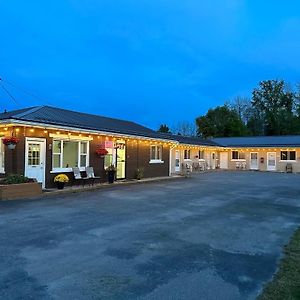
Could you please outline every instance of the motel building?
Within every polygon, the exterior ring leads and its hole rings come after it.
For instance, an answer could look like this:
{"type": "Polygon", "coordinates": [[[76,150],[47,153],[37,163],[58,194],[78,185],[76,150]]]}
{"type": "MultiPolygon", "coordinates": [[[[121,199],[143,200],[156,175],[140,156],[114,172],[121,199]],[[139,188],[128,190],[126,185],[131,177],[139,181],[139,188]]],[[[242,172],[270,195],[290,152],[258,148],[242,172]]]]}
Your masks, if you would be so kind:
{"type": "Polygon", "coordinates": [[[93,167],[95,175],[100,176],[102,183],[107,181],[105,169],[111,165],[116,167],[116,180],[128,180],[136,178],[139,170],[143,171],[143,177],[160,177],[184,174],[187,169],[191,172],[219,169],[230,170],[250,170],[292,172],[300,172],[300,136],[255,137],[219,138],[210,140],[193,137],[163,134],[132,122],[46,106],[40,106],[0,113],[0,139],[17,138],[17,143],[14,148],[0,142],[0,177],[10,174],[21,174],[34,179],[41,183],[43,188],[51,188],[55,186],[53,180],[57,174],[67,174],[72,183],[74,177],[73,168],[77,166],[84,175],[86,167],[93,167]]]}
{"type": "Polygon", "coordinates": [[[0,138],[15,137],[19,140],[14,150],[0,142],[0,172],[3,177],[7,174],[21,174],[41,182],[44,189],[54,187],[53,179],[58,174],[64,173],[73,181],[73,167],[79,167],[81,172],[84,172],[86,167],[93,166],[95,175],[100,176],[103,183],[108,179],[104,170],[112,164],[116,167],[116,180],[136,178],[137,169],[143,169],[143,177],[154,177],[169,176],[169,161],[170,149],[178,142],[166,138],[161,134],[133,122],[126,121],[72,111],[46,106],[41,106],[13,111],[0,114],[0,138]],[[105,149],[106,155],[97,155],[105,149]]]}

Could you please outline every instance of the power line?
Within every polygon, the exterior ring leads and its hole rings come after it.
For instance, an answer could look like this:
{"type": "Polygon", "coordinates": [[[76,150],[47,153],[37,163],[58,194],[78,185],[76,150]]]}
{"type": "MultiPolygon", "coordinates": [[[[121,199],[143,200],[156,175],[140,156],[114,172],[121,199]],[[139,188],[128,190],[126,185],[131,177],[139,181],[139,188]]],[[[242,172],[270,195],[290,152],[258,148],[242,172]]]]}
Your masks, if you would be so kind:
{"type": "Polygon", "coordinates": [[[42,104],[46,104],[54,106],[53,104],[47,101],[46,101],[40,97],[31,92],[30,93],[27,89],[26,91],[25,89],[20,87],[13,83],[6,80],[3,80],[1,77],[0,79],[0,83],[1,81],[20,91],[27,95],[36,99],[42,102],[42,104]]]}
{"type": "Polygon", "coordinates": [[[16,99],[4,86],[2,82],[3,81],[0,77],[0,83],[2,88],[8,95],[15,103],[16,105],[20,107],[20,105],[16,99]]]}

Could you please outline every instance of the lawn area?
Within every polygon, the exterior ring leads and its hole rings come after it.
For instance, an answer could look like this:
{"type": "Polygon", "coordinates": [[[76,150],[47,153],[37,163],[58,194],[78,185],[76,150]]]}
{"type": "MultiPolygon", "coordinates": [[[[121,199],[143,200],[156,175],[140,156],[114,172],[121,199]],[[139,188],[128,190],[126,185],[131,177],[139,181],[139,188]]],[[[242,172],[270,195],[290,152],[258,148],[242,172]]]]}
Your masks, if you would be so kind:
{"type": "Polygon", "coordinates": [[[281,260],[278,271],[271,282],[266,285],[262,293],[258,298],[258,300],[283,300],[281,299],[289,300],[293,300],[300,299],[300,227],[295,233],[292,238],[289,244],[285,246],[284,253],[285,257],[281,260]]]}

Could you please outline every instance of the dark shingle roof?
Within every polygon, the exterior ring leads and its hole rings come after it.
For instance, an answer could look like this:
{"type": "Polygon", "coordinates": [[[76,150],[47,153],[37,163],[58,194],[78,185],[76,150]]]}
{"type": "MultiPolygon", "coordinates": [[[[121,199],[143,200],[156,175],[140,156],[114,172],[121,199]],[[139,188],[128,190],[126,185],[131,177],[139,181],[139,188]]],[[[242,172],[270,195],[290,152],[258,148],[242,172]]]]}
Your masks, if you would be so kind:
{"type": "Polygon", "coordinates": [[[281,147],[296,147],[300,146],[300,135],[296,135],[292,136],[268,136],[246,137],[234,137],[218,138],[214,138],[213,141],[225,147],[281,147]]]}
{"type": "Polygon", "coordinates": [[[148,137],[151,138],[167,139],[164,135],[148,128],[133,122],[96,115],[77,112],[49,106],[39,106],[37,107],[31,107],[26,109],[18,110],[0,114],[0,120],[8,119],[12,119],[58,126],[62,126],[88,130],[101,131],[124,134],[148,137]]]}
{"type": "Polygon", "coordinates": [[[182,144],[194,145],[207,146],[219,146],[217,143],[211,140],[205,139],[198,137],[192,137],[180,135],[174,135],[168,134],[170,135],[165,135],[170,139],[175,140],[182,144]]]}

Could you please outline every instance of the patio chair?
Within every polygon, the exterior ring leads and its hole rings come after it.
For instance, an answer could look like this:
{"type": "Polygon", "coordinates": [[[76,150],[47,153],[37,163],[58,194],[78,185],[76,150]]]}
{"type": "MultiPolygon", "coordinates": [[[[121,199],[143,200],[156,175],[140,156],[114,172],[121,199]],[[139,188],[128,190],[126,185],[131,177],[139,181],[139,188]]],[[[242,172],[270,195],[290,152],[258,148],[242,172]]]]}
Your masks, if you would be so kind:
{"type": "Polygon", "coordinates": [[[93,185],[95,180],[99,179],[100,182],[100,176],[95,176],[93,167],[86,167],[85,169],[88,180],[89,178],[92,182],[92,186],[93,185]]]}
{"type": "Polygon", "coordinates": [[[292,173],[293,171],[292,164],[291,163],[287,163],[286,166],[286,173],[292,173]]]}
{"type": "Polygon", "coordinates": [[[191,175],[192,168],[189,164],[185,163],[183,163],[182,166],[182,170],[183,176],[188,177],[192,176],[191,175]]]}
{"type": "Polygon", "coordinates": [[[82,182],[83,187],[84,186],[86,181],[90,179],[88,177],[84,177],[82,176],[79,168],[78,167],[74,167],[72,168],[74,180],[72,182],[72,186],[75,181],[80,182],[82,182]]]}

